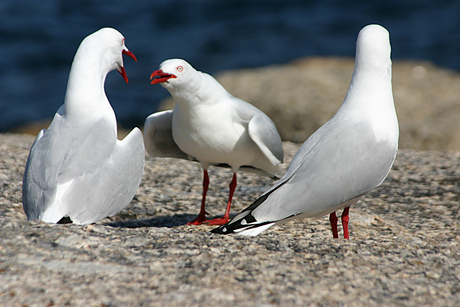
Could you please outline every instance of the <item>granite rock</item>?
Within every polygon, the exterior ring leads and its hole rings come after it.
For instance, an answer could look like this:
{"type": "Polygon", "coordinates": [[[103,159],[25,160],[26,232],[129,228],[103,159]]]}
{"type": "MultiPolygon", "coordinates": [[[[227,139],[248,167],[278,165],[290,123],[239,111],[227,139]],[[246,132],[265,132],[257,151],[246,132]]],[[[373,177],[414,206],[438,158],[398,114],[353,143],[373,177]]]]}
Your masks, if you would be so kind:
{"type": "MultiPolygon", "coordinates": [[[[147,159],[143,180],[134,199],[128,207],[118,214],[90,225],[50,224],[39,221],[27,221],[21,205],[22,174],[33,136],[0,133],[0,306],[329,306],[460,306],[460,228],[459,215],[460,175],[460,151],[438,151],[400,150],[393,168],[383,184],[366,195],[350,211],[350,240],[332,239],[327,217],[290,222],[280,227],[273,227],[256,237],[222,236],[210,233],[211,226],[189,226],[183,225],[198,213],[201,196],[201,169],[197,163],[171,159],[147,159]]],[[[274,182],[270,179],[240,172],[232,214],[244,208],[274,182]]],[[[209,209],[212,216],[223,214],[231,175],[229,170],[210,168],[209,209]]],[[[285,141],[286,161],[290,161],[300,145],[285,141]]]]}

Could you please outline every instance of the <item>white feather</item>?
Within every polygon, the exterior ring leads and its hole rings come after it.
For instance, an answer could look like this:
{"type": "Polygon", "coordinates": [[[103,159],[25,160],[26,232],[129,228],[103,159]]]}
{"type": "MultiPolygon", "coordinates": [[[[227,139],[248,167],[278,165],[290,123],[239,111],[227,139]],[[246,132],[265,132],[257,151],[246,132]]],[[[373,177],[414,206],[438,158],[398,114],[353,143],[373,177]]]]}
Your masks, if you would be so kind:
{"type": "Polygon", "coordinates": [[[236,233],[239,228],[244,229],[241,233],[257,234],[275,224],[283,223],[290,219],[320,216],[354,204],[363,195],[381,184],[390,170],[396,156],[398,145],[399,129],[393,99],[391,81],[391,67],[389,35],[387,30],[377,25],[369,25],[362,29],[358,35],[355,66],[353,76],[344,102],[334,117],[316,131],[300,148],[283,177],[251,206],[235,217],[235,219],[215,230],[220,233],[224,227],[233,227],[236,233]],[[243,218],[248,218],[249,214],[253,225],[260,223],[260,231],[255,228],[247,230],[237,222],[243,218]]]}
{"type": "Polygon", "coordinates": [[[144,162],[144,147],[141,131],[136,128],[122,141],[117,140],[116,118],[104,91],[104,84],[107,73],[123,66],[122,52],[127,51],[123,36],[114,29],[104,28],[85,38],[78,49],[71,68],[64,105],[57,112],[49,128],[38,135],[31,149],[25,171],[23,185],[23,203],[25,212],[29,219],[41,219],[47,222],[57,222],[63,217],[68,216],[77,224],[91,223],[118,212],[128,205],[135,193],[142,177],[144,162]]]}

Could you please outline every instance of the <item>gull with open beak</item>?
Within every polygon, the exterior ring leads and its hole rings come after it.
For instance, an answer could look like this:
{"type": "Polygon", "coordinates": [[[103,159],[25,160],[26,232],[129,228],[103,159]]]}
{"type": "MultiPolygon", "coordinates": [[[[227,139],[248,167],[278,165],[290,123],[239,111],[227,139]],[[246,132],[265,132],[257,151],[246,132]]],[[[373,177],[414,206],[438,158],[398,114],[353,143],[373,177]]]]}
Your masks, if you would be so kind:
{"type": "Polygon", "coordinates": [[[85,38],[78,48],[70,71],[64,103],[59,109],[49,127],[40,131],[31,148],[25,170],[23,182],[23,208],[29,220],[38,219],[53,223],[73,222],[79,224],[85,224],[94,222],[117,213],[127,206],[135,195],[141,180],[144,167],[145,152],[141,130],[135,128],[121,141],[117,139],[117,124],[114,112],[105,94],[104,85],[107,74],[114,69],[118,70],[127,83],[128,80],[123,63],[123,53],[137,61],[135,56],[125,45],[125,38],[113,28],[104,28],[85,38]]]}

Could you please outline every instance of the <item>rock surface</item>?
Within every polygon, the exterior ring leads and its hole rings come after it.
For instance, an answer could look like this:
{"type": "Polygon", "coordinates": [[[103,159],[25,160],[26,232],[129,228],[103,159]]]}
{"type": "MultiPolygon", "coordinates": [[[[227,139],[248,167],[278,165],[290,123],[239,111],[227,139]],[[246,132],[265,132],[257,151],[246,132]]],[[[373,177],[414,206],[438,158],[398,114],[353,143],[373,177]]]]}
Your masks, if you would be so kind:
{"type": "MultiPolygon", "coordinates": [[[[354,59],[348,58],[321,58],[316,57],[301,59],[286,65],[264,67],[256,69],[237,70],[224,72],[216,76],[219,81],[231,94],[251,103],[269,115],[275,123],[283,140],[302,143],[317,129],[334,115],[342,103],[347,91],[353,71],[354,59]]],[[[444,150],[449,149],[460,150],[460,78],[460,73],[437,67],[430,63],[418,61],[393,61],[393,88],[395,104],[400,125],[400,148],[406,148],[430,150],[444,150]]],[[[162,103],[161,109],[169,109],[173,107],[173,100],[169,99],[162,103]]]]}
{"type": "MultiPolygon", "coordinates": [[[[280,227],[274,227],[255,238],[209,234],[210,226],[183,226],[198,213],[201,196],[201,170],[197,163],[170,159],[147,159],[143,182],[131,204],[119,214],[91,225],[79,226],[70,224],[58,225],[26,220],[21,203],[22,174],[33,136],[0,133],[0,306],[406,306],[460,306],[460,228],[459,215],[460,181],[460,152],[400,150],[393,169],[384,183],[350,209],[350,240],[332,239],[327,217],[290,222],[280,227]]],[[[240,211],[271,185],[274,181],[251,174],[240,173],[232,213],[240,211]]],[[[210,215],[223,214],[231,175],[228,170],[212,168],[210,172],[211,183],[208,198],[210,215]]],[[[290,162],[299,145],[285,142],[286,162],[290,162]]]]}

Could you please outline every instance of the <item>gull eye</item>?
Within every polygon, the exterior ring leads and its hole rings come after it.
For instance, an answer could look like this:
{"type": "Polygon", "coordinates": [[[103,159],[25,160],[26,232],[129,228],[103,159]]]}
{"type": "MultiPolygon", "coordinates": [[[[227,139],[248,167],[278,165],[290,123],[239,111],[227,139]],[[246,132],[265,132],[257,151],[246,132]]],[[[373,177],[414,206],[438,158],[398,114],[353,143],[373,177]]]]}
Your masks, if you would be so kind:
{"type": "Polygon", "coordinates": [[[177,69],[180,73],[181,72],[183,71],[183,66],[178,66],[177,69]]]}

